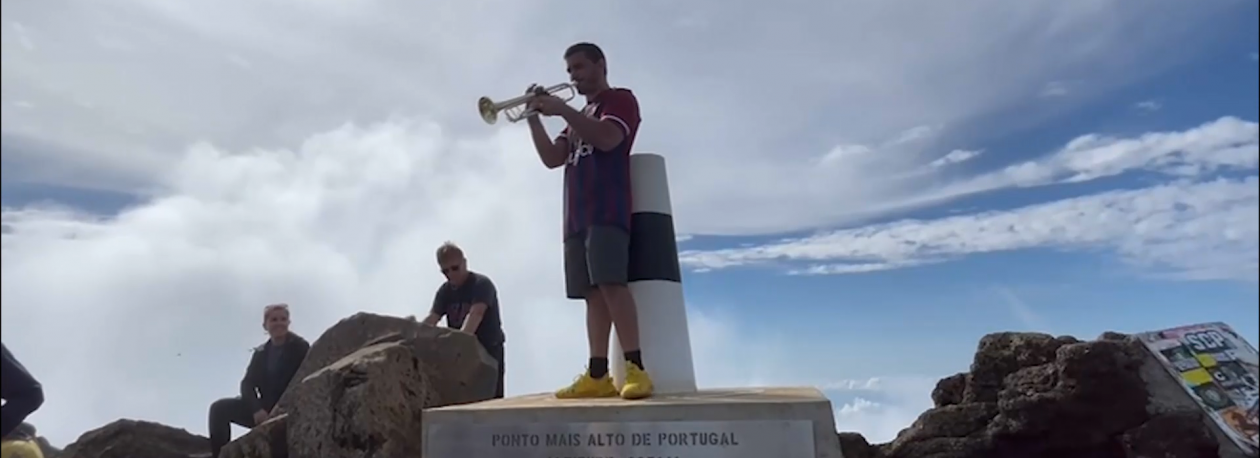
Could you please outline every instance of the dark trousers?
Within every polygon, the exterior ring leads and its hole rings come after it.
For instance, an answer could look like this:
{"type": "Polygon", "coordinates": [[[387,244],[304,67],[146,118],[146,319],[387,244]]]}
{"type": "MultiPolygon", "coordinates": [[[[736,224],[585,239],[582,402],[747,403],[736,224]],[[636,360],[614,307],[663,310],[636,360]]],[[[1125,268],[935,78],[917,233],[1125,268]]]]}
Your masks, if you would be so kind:
{"type": "Polygon", "coordinates": [[[492,357],[498,362],[497,385],[495,396],[491,399],[500,399],[504,398],[504,384],[505,372],[504,349],[503,344],[488,346],[482,345],[492,357]]]}
{"type": "Polygon", "coordinates": [[[248,428],[256,426],[253,418],[253,414],[243,400],[238,397],[220,399],[212,404],[209,411],[209,431],[212,454],[210,458],[218,458],[221,449],[231,441],[231,423],[248,428]]]}

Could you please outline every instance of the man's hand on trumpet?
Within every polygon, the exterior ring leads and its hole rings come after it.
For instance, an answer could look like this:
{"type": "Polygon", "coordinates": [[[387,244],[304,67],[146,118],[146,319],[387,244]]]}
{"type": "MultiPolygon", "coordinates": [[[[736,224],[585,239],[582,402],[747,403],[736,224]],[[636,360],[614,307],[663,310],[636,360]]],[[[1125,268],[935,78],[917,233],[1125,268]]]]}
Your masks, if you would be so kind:
{"type": "Polygon", "coordinates": [[[553,95],[546,93],[544,87],[537,84],[532,84],[526,92],[534,94],[534,97],[528,103],[528,108],[547,116],[554,116],[561,115],[564,109],[568,107],[565,101],[553,95]]]}

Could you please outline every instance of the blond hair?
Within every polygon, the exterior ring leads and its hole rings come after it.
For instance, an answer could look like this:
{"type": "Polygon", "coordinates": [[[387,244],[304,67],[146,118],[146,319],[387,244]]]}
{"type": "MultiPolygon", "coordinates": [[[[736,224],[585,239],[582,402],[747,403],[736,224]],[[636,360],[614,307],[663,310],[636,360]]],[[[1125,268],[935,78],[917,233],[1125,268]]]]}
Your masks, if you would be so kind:
{"type": "Polygon", "coordinates": [[[275,304],[271,304],[264,307],[264,318],[268,317],[272,312],[279,311],[283,311],[287,315],[289,315],[289,308],[288,304],[282,303],[277,303],[275,304]]]}

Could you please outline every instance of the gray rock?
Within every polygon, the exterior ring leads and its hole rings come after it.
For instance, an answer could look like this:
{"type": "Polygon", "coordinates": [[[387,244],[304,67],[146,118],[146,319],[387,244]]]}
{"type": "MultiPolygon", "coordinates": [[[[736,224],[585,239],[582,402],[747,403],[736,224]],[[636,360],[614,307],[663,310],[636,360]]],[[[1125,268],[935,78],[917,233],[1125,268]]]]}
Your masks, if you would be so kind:
{"type": "Polygon", "coordinates": [[[380,343],[359,350],[307,377],[292,389],[288,426],[289,454],[294,458],[420,457],[422,452],[421,415],[424,407],[429,403],[428,368],[423,365],[406,341],[380,343]]]}

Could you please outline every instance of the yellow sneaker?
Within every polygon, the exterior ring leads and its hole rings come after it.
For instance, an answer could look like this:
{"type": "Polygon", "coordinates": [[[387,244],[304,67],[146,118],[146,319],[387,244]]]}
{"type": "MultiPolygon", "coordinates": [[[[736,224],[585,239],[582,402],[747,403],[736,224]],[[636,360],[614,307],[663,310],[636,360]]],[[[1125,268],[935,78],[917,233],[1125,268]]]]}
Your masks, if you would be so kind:
{"type": "Polygon", "coordinates": [[[647,372],[640,368],[638,365],[631,362],[626,362],[626,380],[620,392],[620,396],[624,399],[629,400],[633,400],[646,398],[652,395],[653,391],[653,384],[647,372]]]}
{"type": "Polygon", "coordinates": [[[570,385],[557,391],[554,396],[559,399],[577,399],[617,397],[619,393],[614,384],[612,377],[608,374],[598,379],[590,377],[589,372],[584,372],[570,385]]]}

